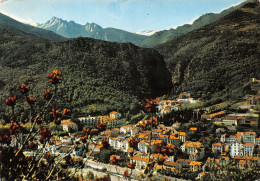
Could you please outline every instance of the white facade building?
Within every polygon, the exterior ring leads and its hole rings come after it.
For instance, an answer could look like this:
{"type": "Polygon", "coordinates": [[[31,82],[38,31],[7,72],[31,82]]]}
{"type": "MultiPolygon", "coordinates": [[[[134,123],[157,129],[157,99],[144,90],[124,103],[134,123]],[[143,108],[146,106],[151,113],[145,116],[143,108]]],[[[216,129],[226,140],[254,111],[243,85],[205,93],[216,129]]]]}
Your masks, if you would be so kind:
{"type": "Polygon", "coordinates": [[[247,132],[243,133],[243,142],[246,143],[255,143],[256,137],[256,133],[254,132],[247,132]]]}
{"type": "Polygon", "coordinates": [[[120,119],[122,117],[121,113],[119,113],[115,111],[114,111],[112,112],[111,112],[109,116],[111,117],[109,118],[116,119],[120,119]]]}
{"type": "Polygon", "coordinates": [[[249,157],[253,156],[254,148],[255,147],[254,143],[245,143],[244,146],[244,156],[251,156],[249,157]]]}
{"type": "Polygon", "coordinates": [[[92,125],[96,124],[97,118],[95,117],[91,117],[90,115],[86,117],[82,117],[78,118],[79,122],[82,124],[92,125]]]}
{"type": "Polygon", "coordinates": [[[230,146],[230,156],[233,158],[238,155],[241,156],[243,156],[243,145],[242,143],[238,141],[235,141],[231,143],[230,146]]]}

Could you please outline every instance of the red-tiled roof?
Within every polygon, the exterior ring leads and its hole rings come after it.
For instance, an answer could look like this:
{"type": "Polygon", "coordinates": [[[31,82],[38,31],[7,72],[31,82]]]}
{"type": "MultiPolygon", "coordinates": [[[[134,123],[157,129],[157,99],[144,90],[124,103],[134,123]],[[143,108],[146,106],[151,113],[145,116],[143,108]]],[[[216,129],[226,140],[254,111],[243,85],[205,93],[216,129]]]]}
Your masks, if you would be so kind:
{"type": "Polygon", "coordinates": [[[118,112],[114,111],[109,114],[118,114],[118,112]]]}
{"type": "Polygon", "coordinates": [[[96,147],[94,148],[99,149],[103,147],[103,145],[102,145],[96,145],[96,147]]]}
{"type": "Polygon", "coordinates": [[[159,135],[159,138],[168,138],[170,136],[168,135],[159,135]]]}
{"type": "Polygon", "coordinates": [[[222,143],[215,143],[212,145],[217,146],[222,146],[222,143]]]}
{"type": "Polygon", "coordinates": [[[187,141],[183,144],[185,144],[185,147],[191,147],[200,148],[202,145],[203,144],[199,142],[195,142],[187,141]]]}
{"type": "Polygon", "coordinates": [[[148,158],[134,157],[133,156],[133,160],[144,161],[144,162],[148,162],[148,158]]]}
{"type": "Polygon", "coordinates": [[[163,165],[173,167],[175,167],[179,164],[176,162],[164,161],[163,165]]]}
{"type": "Polygon", "coordinates": [[[247,134],[256,135],[256,133],[254,132],[245,132],[244,135],[249,135],[247,134]]]}
{"type": "Polygon", "coordinates": [[[201,163],[203,162],[191,161],[190,164],[190,166],[195,166],[203,164],[201,163]]]}
{"type": "Polygon", "coordinates": [[[254,145],[254,143],[245,143],[244,146],[251,147],[255,146],[254,145]]]}
{"type": "Polygon", "coordinates": [[[255,99],[260,99],[260,97],[258,96],[251,96],[246,99],[252,100],[255,99]]]}
{"type": "Polygon", "coordinates": [[[197,128],[196,127],[192,127],[191,126],[190,131],[197,131],[197,128]]]}

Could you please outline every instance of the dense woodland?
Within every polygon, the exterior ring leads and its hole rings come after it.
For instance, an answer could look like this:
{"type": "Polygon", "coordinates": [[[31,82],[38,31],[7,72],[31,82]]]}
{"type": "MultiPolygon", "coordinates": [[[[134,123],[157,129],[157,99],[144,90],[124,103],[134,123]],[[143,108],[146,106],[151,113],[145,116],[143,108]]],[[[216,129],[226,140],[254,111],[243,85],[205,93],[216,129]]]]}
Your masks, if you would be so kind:
{"type": "Polygon", "coordinates": [[[0,52],[1,56],[0,61],[0,86],[1,102],[7,96],[17,94],[19,85],[23,83],[29,84],[32,89],[33,95],[38,97],[37,102],[41,105],[42,93],[38,91],[48,87],[44,80],[46,73],[56,69],[62,71],[63,75],[63,79],[60,87],[58,105],[62,102],[67,102],[67,107],[77,112],[92,113],[106,113],[112,110],[122,109],[123,111],[135,109],[145,97],[154,97],[170,90],[171,86],[170,74],[161,55],[152,49],[146,49],[140,48],[132,44],[121,44],[101,41],[88,38],[80,38],[57,42],[40,39],[34,36],[17,31],[1,30],[0,37],[1,41],[0,46],[0,52]]]}

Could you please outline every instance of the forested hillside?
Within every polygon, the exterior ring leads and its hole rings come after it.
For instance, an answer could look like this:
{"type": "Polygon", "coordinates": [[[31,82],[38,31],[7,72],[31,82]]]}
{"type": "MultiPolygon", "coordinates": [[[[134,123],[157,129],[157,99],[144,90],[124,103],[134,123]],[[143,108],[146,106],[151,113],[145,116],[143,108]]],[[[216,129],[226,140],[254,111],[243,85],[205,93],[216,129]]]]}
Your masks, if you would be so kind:
{"type": "Polygon", "coordinates": [[[254,77],[259,78],[260,74],[260,13],[259,3],[248,3],[241,8],[233,12],[216,22],[181,36],[161,45],[157,46],[156,48],[164,57],[169,69],[172,74],[172,81],[177,91],[190,90],[198,92],[205,98],[216,97],[224,99],[241,97],[245,93],[250,92],[248,84],[250,78],[254,77]]]}
{"type": "Polygon", "coordinates": [[[152,49],[148,49],[140,48],[132,44],[121,44],[101,41],[88,38],[80,38],[57,42],[42,39],[18,31],[0,30],[0,55],[0,85],[1,102],[3,102],[5,97],[10,95],[17,94],[19,85],[23,83],[31,85],[33,96],[40,95],[37,101],[40,105],[42,100],[43,89],[47,88],[46,79],[46,75],[54,69],[57,69],[63,72],[63,78],[58,97],[63,100],[57,103],[58,106],[60,102],[67,102],[66,107],[83,112],[88,113],[105,112],[117,109],[121,109],[126,110],[130,109],[134,110],[145,97],[157,96],[167,91],[171,88],[170,74],[161,55],[152,49]]]}

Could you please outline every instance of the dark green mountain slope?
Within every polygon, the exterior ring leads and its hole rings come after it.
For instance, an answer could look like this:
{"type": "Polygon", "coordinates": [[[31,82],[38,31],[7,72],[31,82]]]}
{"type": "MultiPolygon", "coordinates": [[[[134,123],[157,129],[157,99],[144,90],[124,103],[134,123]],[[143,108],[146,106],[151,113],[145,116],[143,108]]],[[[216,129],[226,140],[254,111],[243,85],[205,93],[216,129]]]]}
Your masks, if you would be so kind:
{"type": "Polygon", "coordinates": [[[259,4],[255,3],[248,3],[241,8],[233,12],[216,22],[212,24],[203,27],[197,30],[190,32],[164,44],[156,46],[156,48],[164,57],[169,69],[172,73],[172,81],[175,86],[176,90],[189,90],[198,91],[210,97],[214,93],[218,93],[218,97],[224,96],[224,98],[230,96],[239,97],[249,89],[246,85],[250,78],[255,77],[260,78],[260,9],[259,4]]]}
{"type": "Polygon", "coordinates": [[[249,1],[254,1],[252,0],[247,0],[246,2],[242,3],[239,5],[232,7],[229,8],[225,10],[220,13],[208,13],[203,15],[197,19],[191,24],[187,24],[180,26],[175,29],[160,31],[151,36],[148,37],[139,43],[138,44],[139,46],[146,47],[153,47],[159,44],[165,43],[166,42],[174,38],[182,35],[186,33],[197,29],[201,27],[214,22],[225,16],[231,12],[241,7],[246,3],[249,1]]]}
{"type": "Polygon", "coordinates": [[[39,27],[48,30],[50,30],[56,33],[68,38],[87,37],[103,40],[114,42],[118,42],[122,43],[129,42],[136,44],[146,38],[146,36],[140,35],[122,30],[114,28],[103,28],[100,26],[94,23],[87,23],[84,25],[79,24],[74,22],[75,21],[67,21],[60,18],[54,17],[51,19],[44,24],[40,24],[39,27]]]}
{"type": "Polygon", "coordinates": [[[54,33],[54,32],[47,30],[45,30],[28,25],[21,23],[5,15],[0,13],[0,29],[8,29],[13,30],[15,29],[20,30],[26,33],[32,34],[37,36],[51,40],[64,40],[65,38],[59,35],[54,33]]]}
{"type": "MultiPolygon", "coordinates": [[[[158,95],[170,89],[171,85],[169,72],[161,55],[154,50],[141,48],[129,43],[121,44],[101,41],[88,38],[80,38],[68,40],[60,42],[55,42],[37,38],[37,37],[19,32],[14,32],[7,30],[0,30],[0,88],[1,102],[4,102],[3,98],[11,93],[16,95],[18,85],[24,82],[30,84],[33,89],[33,95],[42,95],[41,90],[47,87],[46,80],[46,74],[54,69],[60,70],[64,73],[62,84],[60,85],[61,89],[59,92],[60,102],[67,102],[69,107],[85,112],[92,112],[114,110],[118,108],[125,109],[134,109],[135,104],[146,97],[158,95]]],[[[41,103],[42,96],[40,96],[37,102],[41,103]]],[[[59,102],[57,105],[63,106],[59,102]]]]}

